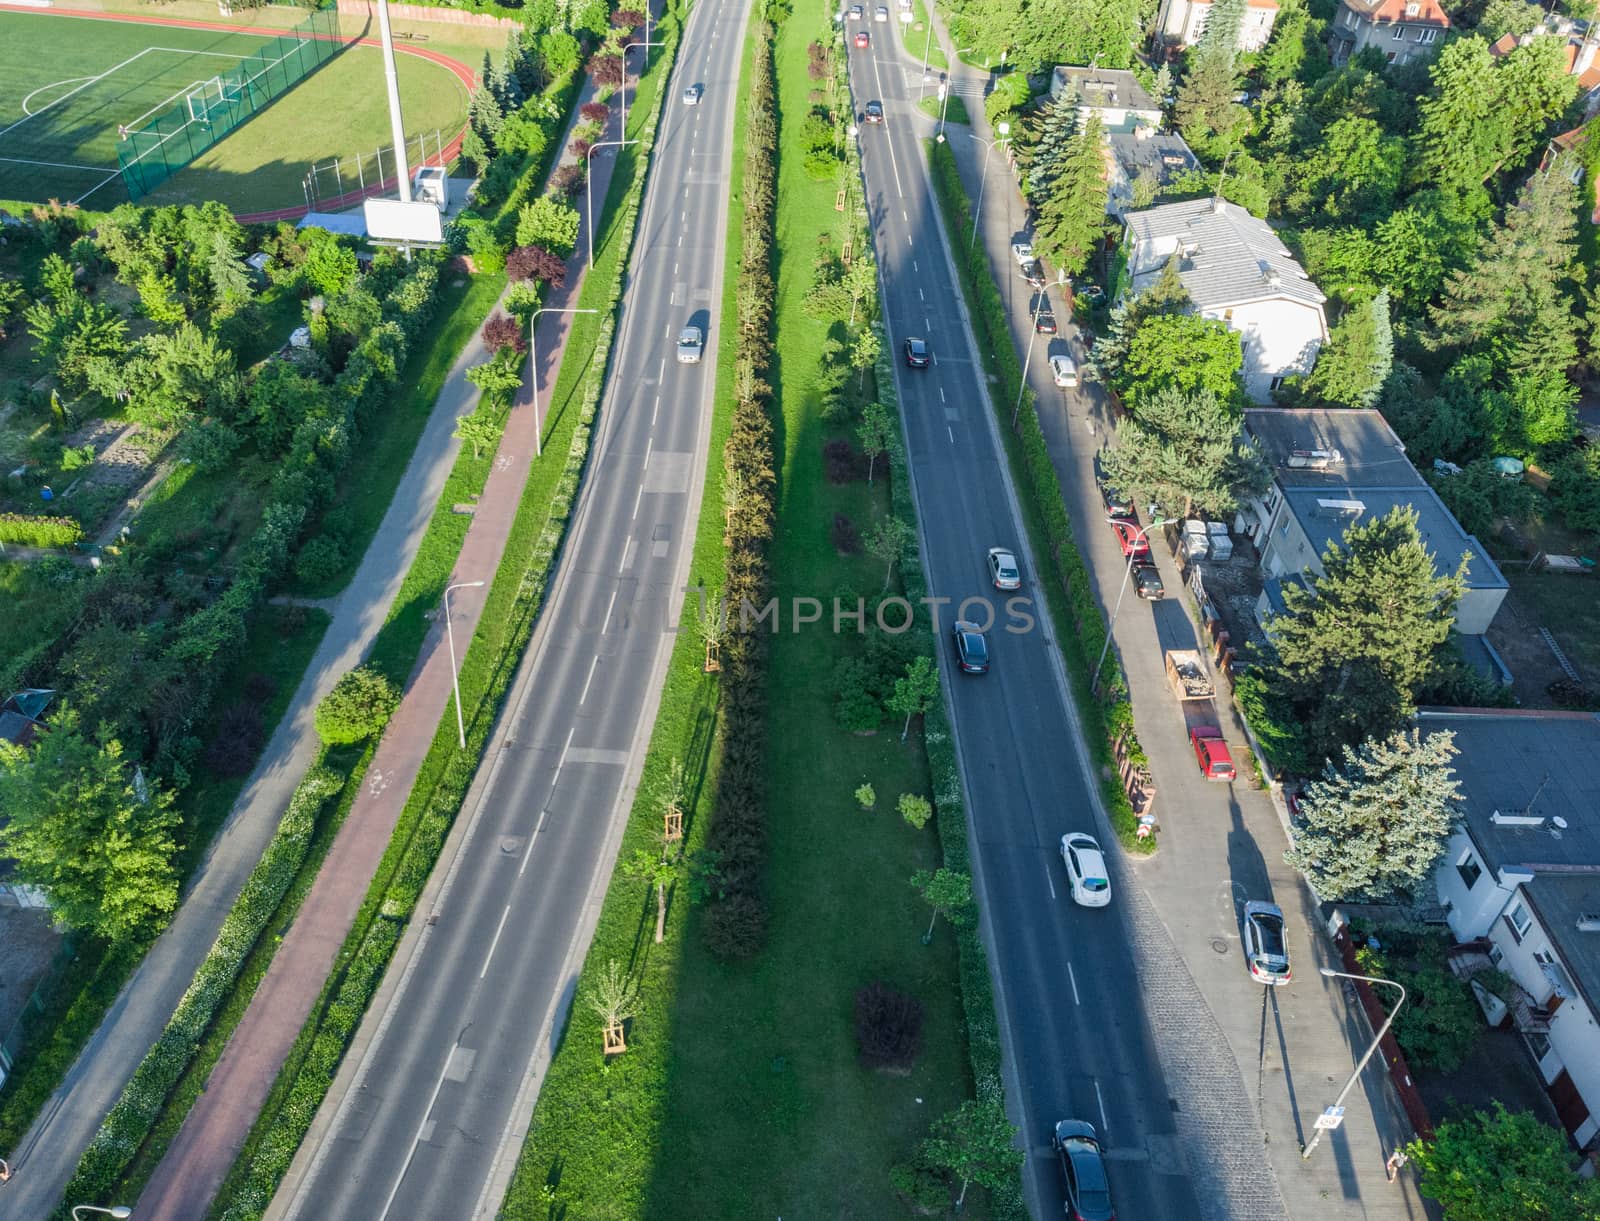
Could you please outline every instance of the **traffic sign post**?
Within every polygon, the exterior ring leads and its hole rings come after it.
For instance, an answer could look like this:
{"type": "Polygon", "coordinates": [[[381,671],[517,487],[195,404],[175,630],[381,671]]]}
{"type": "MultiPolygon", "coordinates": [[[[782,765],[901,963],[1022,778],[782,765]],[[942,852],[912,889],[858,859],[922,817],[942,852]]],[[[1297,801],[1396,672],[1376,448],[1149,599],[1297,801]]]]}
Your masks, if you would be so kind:
{"type": "Polygon", "coordinates": [[[1317,1118],[1314,1124],[1315,1129],[1330,1131],[1338,1129],[1341,1125],[1345,1114],[1345,1108],[1341,1106],[1329,1106],[1317,1118]]]}

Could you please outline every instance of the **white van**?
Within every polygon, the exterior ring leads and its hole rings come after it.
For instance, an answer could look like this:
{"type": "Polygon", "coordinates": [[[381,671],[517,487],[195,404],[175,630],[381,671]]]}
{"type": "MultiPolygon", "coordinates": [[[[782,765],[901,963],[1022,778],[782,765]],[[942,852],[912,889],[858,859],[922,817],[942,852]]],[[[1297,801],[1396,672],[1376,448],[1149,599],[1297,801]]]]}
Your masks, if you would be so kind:
{"type": "Polygon", "coordinates": [[[1078,372],[1075,364],[1069,356],[1063,355],[1055,355],[1050,357],[1049,363],[1055,385],[1064,388],[1074,388],[1078,386],[1078,372]]]}

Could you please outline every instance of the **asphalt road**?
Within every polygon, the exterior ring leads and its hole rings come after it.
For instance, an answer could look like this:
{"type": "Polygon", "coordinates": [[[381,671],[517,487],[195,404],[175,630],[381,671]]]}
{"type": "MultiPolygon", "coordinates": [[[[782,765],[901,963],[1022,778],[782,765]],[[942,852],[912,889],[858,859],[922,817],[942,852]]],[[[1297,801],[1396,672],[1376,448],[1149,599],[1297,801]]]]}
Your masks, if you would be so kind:
{"type": "Polygon", "coordinates": [[[528,1119],[530,1066],[544,1064],[553,1017],[571,993],[588,939],[590,901],[605,885],[651,727],[690,558],[708,440],[717,335],[710,332],[704,363],[684,366],[675,361],[677,331],[691,321],[707,332],[721,289],[731,133],[746,7],[735,0],[698,0],[687,24],[660,129],[610,378],[582,496],[552,593],[487,756],[468,830],[423,934],[305,1179],[275,1213],[302,1218],[461,1218],[493,1215],[528,1119]],[[705,85],[699,106],[681,104],[685,84],[705,85]]]}
{"type": "MultiPolygon", "coordinates": [[[[989,634],[993,665],[985,677],[954,673],[947,644],[940,655],[966,781],[975,852],[975,876],[997,987],[1012,1112],[1029,1152],[1024,1185],[1035,1217],[1061,1215],[1064,1189],[1048,1141],[1056,1120],[1086,1119],[1101,1131],[1118,1215],[1131,1218],[1272,1217],[1283,1215],[1270,1174],[1259,1171],[1260,1148],[1238,1072],[1219,1029],[1136,881],[1121,861],[1101,812],[1048,631],[1009,633],[1001,620],[989,634]],[[1069,898],[1057,844],[1070,829],[1091,832],[1109,848],[1114,903],[1102,911],[1079,908],[1069,898]],[[1213,1152],[1236,1136],[1240,1141],[1222,1157],[1213,1152]]],[[[936,362],[926,370],[900,369],[899,385],[931,594],[952,599],[991,596],[984,558],[990,545],[1025,546],[971,336],[964,323],[918,141],[928,125],[915,109],[917,70],[903,71],[889,26],[869,21],[846,29],[857,111],[874,98],[884,103],[886,123],[860,126],[866,194],[879,257],[888,335],[896,348],[912,334],[929,340],[936,362]],[[870,50],[852,46],[858,28],[871,32],[870,50]]],[[[1032,360],[1043,363],[1049,349],[1041,336],[1032,360]]]]}

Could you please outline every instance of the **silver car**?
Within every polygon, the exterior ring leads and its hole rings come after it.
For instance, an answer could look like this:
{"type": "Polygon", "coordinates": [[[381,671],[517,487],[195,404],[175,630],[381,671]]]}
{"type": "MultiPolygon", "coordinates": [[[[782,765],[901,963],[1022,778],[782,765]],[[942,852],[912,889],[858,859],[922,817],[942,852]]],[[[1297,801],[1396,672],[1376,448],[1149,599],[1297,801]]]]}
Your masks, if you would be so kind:
{"type": "Polygon", "coordinates": [[[694,106],[699,104],[703,92],[701,84],[691,84],[685,88],[682,97],[682,103],[687,106],[694,106]]]}
{"type": "Polygon", "coordinates": [[[698,327],[690,326],[684,328],[680,333],[677,344],[677,359],[679,363],[692,364],[701,363],[704,334],[698,327]]]}
{"type": "Polygon", "coordinates": [[[1248,969],[1253,980],[1266,985],[1283,985],[1291,982],[1292,973],[1285,936],[1283,913],[1277,905],[1262,901],[1247,901],[1244,908],[1243,940],[1248,969]]]}
{"type": "Polygon", "coordinates": [[[1021,588],[1021,579],[1016,559],[1010,550],[998,546],[988,550],[988,564],[991,580],[996,588],[1004,591],[1015,590],[1021,588]]]}

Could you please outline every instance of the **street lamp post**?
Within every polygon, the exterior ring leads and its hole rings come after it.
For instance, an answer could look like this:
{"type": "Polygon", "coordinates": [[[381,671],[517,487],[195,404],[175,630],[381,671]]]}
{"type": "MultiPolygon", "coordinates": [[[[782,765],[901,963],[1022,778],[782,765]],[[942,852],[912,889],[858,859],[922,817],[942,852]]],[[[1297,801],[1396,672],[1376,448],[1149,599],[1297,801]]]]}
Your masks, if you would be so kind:
{"type": "Polygon", "coordinates": [[[453,641],[453,627],[450,614],[450,594],[455,590],[463,588],[482,587],[486,583],[482,580],[449,584],[444,593],[444,609],[446,621],[458,731],[458,744],[463,751],[466,746],[465,740],[461,696],[459,688],[459,675],[453,641]]]}
{"type": "Polygon", "coordinates": [[[926,16],[927,24],[927,36],[925,47],[924,63],[918,98],[919,102],[924,98],[926,84],[929,78],[929,68],[931,52],[931,43],[933,20],[933,0],[928,0],[928,7],[926,16]]]}
{"type": "MultiPolygon", "coordinates": [[[[626,80],[627,52],[637,47],[658,47],[665,44],[658,42],[650,42],[648,32],[646,39],[626,44],[622,49],[623,71],[623,79],[619,91],[621,98],[621,110],[622,132],[625,137],[627,120],[627,93],[626,80]]],[[[648,55],[646,55],[646,62],[641,67],[640,73],[641,77],[647,69],[648,55]]]]}
{"type": "Polygon", "coordinates": [[[606,147],[619,147],[638,143],[638,140],[621,139],[614,141],[601,141],[590,147],[586,156],[587,166],[585,176],[589,241],[588,250],[588,263],[591,270],[593,265],[593,257],[597,236],[594,229],[592,190],[592,158],[595,152],[606,147]]]}
{"type": "MultiPolygon", "coordinates": [[[[1400,991],[1400,998],[1379,1029],[1330,1109],[1336,1109],[1341,1106],[1392,1025],[1406,998],[1406,988],[1398,982],[1371,976],[1342,972],[1323,966],[1319,971],[1324,977],[1357,980],[1394,987],[1400,991]]],[[[1307,1160],[1320,1142],[1324,1128],[1319,1126],[1315,1129],[1313,1137],[1302,1150],[1302,1159],[1307,1160]]]]}
{"type": "MultiPolygon", "coordinates": [[[[1038,318],[1043,306],[1048,303],[1047,291],[1041,287],[1037,293],[1033,317],[1033,325],[1031,330],[1018,392],[1010,425],[1015,429],[1020,411],[1020,407],[1026,388],[1028,374],[1031,363],[1031,353],[1038,330],[1038,318]]],[[[1066,275],[1064,269],[1058,269],[1058,286],[1066,283],[1066,275]]]]}
{"type": "MultiPolygon", "coordinates": [[[[566,308],[542,307],[534,311],[530,324],[530,380],[532,385],[535,422],[536,457],[542,456],[542,443],[541,439],[542,425],[539,409],[537,351],[537,333],[536,328],[538,316],[546,312],[555,312],[573,314],[590,314],[600,312],[593,308],[566,308]]],[[[590,235],[591,258],[594,238],[591,224],[590,235]]]]}
{"type": "Polygon", "coordinates": [[[83,1221],[82,1214],[91,1213],[108,1215],[120,1221],[124,1221],[132,1215],[132,1209],[122,1205],[106,1207],[87,1205],[72,1206],[71,1213],[73,1221],[83,1221]]]}
{"type": "Polygon", "coordinates": [[[1108,653],[1114,629],[1131,575],[1138,540],[1147,536],[1148,532],[1158,527],[1177,521],[1178,519],[1155,519],[1152,512],[1153,520],[1134,534],[1134,541],[1130,545],[1123,580],[1119,587],[1119,592],[1112,616],[1107,628],[1106,638],[1091,681],[1091,690],[1096,689],[1101,670],[1108,653]]]}
{"type": "Polygon", "coordinates": [[[969,133],[969,138],[974,139],[985,146],[985,153],[983,163],[983,170],[980,180],[980,193],[974,212],[972,232],[969,241],[969,250],[975,241],[985,190],[989,155],[995,146],[1007,144],[1011,125],[1007,122],[1000,122],[996,128],[998,135],[996,139],[987,141],[977,135],[969,133]]]}

